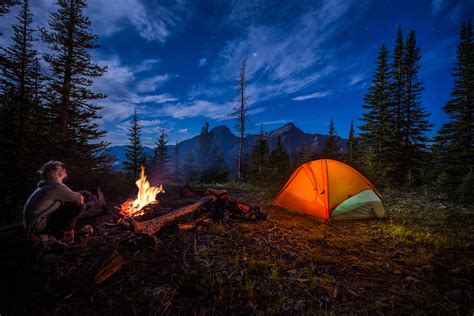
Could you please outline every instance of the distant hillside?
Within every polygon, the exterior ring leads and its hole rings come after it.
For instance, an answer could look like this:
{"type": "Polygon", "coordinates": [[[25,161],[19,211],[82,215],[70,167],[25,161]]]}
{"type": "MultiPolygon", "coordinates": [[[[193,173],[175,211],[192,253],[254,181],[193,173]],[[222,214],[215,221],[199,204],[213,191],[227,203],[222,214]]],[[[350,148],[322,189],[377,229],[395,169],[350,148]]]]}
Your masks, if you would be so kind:
{"type": "MultiPolygon", "coordinates": [[[[289,154],[291,161],[299,159],[307,149],[311,150],[315,156],[321,155],[327,138],[326,135],[306,133],[300,129],[293,123],[289,123],[279,128],[265,133],[264,134],[271,151],[276,147],[278,136],[280,136],[285,149],[289,154]]],[[[211,129],[215,143],[223,154],[226,162],[230,170],[234,170],[238,148],[237,136],[233,134],[229,128],[224,125],[219,125],[211,129]]],[[[179,143],[179,153],[181,161],[189,153],[194,151],[198,144],[198,135],[179,143]]],[[[117,168],[121,169],[122,163],[125,159],[125,153],[127,146],[111,146],[112,153],[117,159],[117,168]]],[[[255,134],[246,135],[244,151],[245,155],[249,157],[252,150],[255,145],[259,135],[255,134]]],[[[339,144],[344,152],[346,140],[339,137],[339,144]]],[[[148,147],[144,147],[148,157],[152,154],[152,149],[148,147]]],[[[168,146],[170,154],[174,152],[175,145],[168,146]]]]}

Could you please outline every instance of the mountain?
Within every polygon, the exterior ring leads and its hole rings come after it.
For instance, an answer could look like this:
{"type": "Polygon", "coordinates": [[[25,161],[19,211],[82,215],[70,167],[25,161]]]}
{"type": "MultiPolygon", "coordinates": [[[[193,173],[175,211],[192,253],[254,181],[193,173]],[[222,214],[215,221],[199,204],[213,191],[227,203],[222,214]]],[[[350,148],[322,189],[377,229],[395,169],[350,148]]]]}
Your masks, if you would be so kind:
{"type": "MultiPolygon", "coordinates": [[[[125,153],[127,149],[127,145],[122,145],[124,146],[111,146],[110,149],[112,154],[116,159],[116,163],[115,161],[114,165],[118,170],[122,170],[123,165],[122,163],[126,160],[125,153]]],[[[151,148],[144,146],[144,150],[147,157],[151,157],[153,153],[153,151],[151,148]]]]}
{"type": "MultiPolygon", "coordinates": [[[[305,133],[293,123],[289,123],[271,131],[263,133],[272,151],[276,147],[278,137],[280,137],[284,148],[288,152],[291,161],[297,161],[307,149],[310,149],[316,157],[321,155],[328,135],[305,133]]],[[[224,156],[226,163],[232,172],[235,168],[236,160],[238,149],[238,137],[232,133],[230,129],[224,125],[220,125],[211,129],[215,143],[224,156]]],[[[178,143],[180,160],[182,161],[187,154],[195,150],[199,141],[199,136],[195,136],[191,138],[178,143]]],[[[121,164],[125,159],[125,153],[127,146],[111,146],[112,153],[117,159],[117,167],[121,170],[121,164]]],[[[244,155],[249,157],[252,150],[259,136],[258,134],[250,134],[245,137],[244,155]]],[[[338,142],[344,152],[346,140],[339,137],[338,142]]],[[[152,149],[148,147],[144,147],[148,157],[152,154],[152,149]]],[[[170,156],[174,151],[174,145],[168,146],[170,156]]]]}

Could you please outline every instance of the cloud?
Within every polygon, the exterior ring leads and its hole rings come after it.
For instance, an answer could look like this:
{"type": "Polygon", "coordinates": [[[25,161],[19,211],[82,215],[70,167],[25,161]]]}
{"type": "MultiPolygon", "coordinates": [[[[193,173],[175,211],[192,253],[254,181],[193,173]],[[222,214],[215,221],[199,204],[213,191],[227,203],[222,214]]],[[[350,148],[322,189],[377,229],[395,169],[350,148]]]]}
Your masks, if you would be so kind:
{"type": "MultiPolygon", "coordinates": [[[[238,75],[241,62],[246,59],[247,63],[246,74],[249,82],[248,93],[251,104],[300,91],[331,75],[336,68],[333,64],[337,48],[330,46],[330,42],[338,32],[347,27],[347,19],[342,18],[351,12],[353,1],[332,0],[320,1],[311,10],[301,10],[302,14],[294,16],[292,23],[261,24],[249,23],[242,36],[227,43],[218,55],[210,75],[210,81],[214,84],[227,83],[238,75]]],[[[252,22],[252,17],[234,15],[243,10],[239,9],[230,13],[232,19],[247,19],[252,22]]],[[[274,14],[283,16],[287,7],[282,5],[281,10],[274,14]]],[[[244,5],[239,1],[236,6],[244,5]]],[[[245,5],[254,5],[247,2],[245,5]]],[[[245,14],[253,10],[247,10],[245,14]]]]}
{"type": "Polygon", "coordinates": [[[141,127],[156,127],[164,123],[162,122],[165,122],[159,119],[153,119],[151,120],[139,120],[138,122],[141,127]]]}
{"type": "Polygon", "coordinates": [[[185,104],[165,104],[160,108],[152,110],[159,115],[169,116],[178,119],[193,118],[201,116],[217,120],[223,120],[231,118],[234,102],[220,104],[204,100],[198,100],[191,103],[185,104]]]}
{"type": "Polygon", "coordinates": [[[131,102],[135,104],[147,103],[160,104],[164,103],[177,101],[179,99],[170,96],[167,94],[161,94],[157,95],[136,96],[130,99],[131,102]]]}
{"type": "Polygon", "coordinates": [[[181,128],[183,129],[179,129],[178,132],[180,134],[186,134],[190,131],[189,130],[188,128],[181,128]]]}
{"type": "MultiPolygon", "coordinates": [[[[159,2],[140,0],[96,0],[92,1],[88,1],[88,6],[85,11],[85,15],[90,18],[93,33],[96,33],[101,36],[110,36],[131,26],[135,29],[138,35],[147,40],[163,43],[177,30],[183,26],[192,12],[192,9],[187,0],[166,1],[166,5],[159,2]]],[[[47,0],[30,1],[31,10],[34,16],[34,26],[46,27],[50,13],[58,10],[55,1],[47,0]]],[[[15,6],[9,14],[2,17],[2,22],[0,25],[0,32],[4,32],[4,37],[8,38],[11,34],[11,25],[16,22],[15,17],[19,10],[19,6],[15,6]]],[[[5,39],[0,37],[0,44],[4,45],[5,39]]]]}
{"type": "Polygon", "coordinates": [[[432,0],[431,3],[431,9],[433,14],[435,14],[439,13],[444,6],[444,0],[432,0]]]}
{"type": "Polygon", "coordinates": [[[174,30],[180,27],[185,21],[190,12],[187,1],[178,0],[176,1],[169,1],[164,5],[155,2],[140,0],[97,0],[89,2],[89,6],[87,12],[91,19],[94,28],[101,35],[109,36],[127,27],[127,25],[132,25],[140,36],[146,40],[164,43],[174,30]]]}
{"type": "Polygon", "coordinates": [[[300,101],[317,98],[321,98],[325,96],[329,95],[329,91],[319,91],[308,95],[298,96],[293,98],[292,100],[296,101],[300,101]]]}
{"type": "Polygon", "coordinates": [[[108,66],[108,71],[101,77],[95,79],[93,86],[94,91],[106,93],[108,98],[96,102],[104,107],[99,113],[106,122],[125,119],[133,113],[135,106],[140,106],[144,104],[149,104],[154,105],[177,101],[177,99],[165,93],[157,94],[149,94],[143,95],[139,92],[151,92],[151,88],[153,84],[158,85],[159,81],[168,75],[156,75],[140,80],[138,89],[134,84],[137,80],[137,74],[147,68],[152,64],[149,60],[146,60],[134,68],[123,64],[118,56],[110,56],[105,58],[100,59],[98,64],[108,66]]]}
{"type": "Polygon", "coordinates": [[[363,82],[366,78],[366,74],[360,73],[358,74],[352,75],[350,78],[348,86],[351,87],[352,87],[358,84],[363,82]]]}
{"type": "Polygon", "coordinates": [[[154,69],[155,66],[160,63],[160,59],[146,59],[133,69],[136,74],[137,73],[143,72],[147,72],[153,69],[154,69]]]}
{"type": "Polygon", "coordinates": [[[165,75],[158,75],[150,77],[151,78],[144,79],[140,81],[136,84],[136,91],[141,93],[146,92],[152,92],[154,91],[171,77],[167,74],[163,74],[165,75]]]}
{"type": "Polygon", "coordinates": [[[202,58],[200,59],[199,60],[199,66],[204,66],[208,64],[208,62],[206,58],[202,58]]]}
{"type": "Polygon", "coordinates": [[[265,125],[273,125],[286,123],[289,121],[286,119],[281,119],[283,120],[268,121],[262,122],[264,126],[265,125]]]}

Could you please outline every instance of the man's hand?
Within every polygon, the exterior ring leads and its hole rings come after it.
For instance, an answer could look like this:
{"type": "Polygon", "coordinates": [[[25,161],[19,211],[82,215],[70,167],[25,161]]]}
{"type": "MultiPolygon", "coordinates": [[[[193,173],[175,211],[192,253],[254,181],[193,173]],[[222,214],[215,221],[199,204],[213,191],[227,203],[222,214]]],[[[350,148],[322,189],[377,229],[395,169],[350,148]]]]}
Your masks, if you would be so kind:
{"type": "Polygon", "coordinates": [[[85,204],[84,203],[84,196],[82,194],[78,193],[79,197],[80,197],[80,201],[78,203],[81,205],[85,204]]]}

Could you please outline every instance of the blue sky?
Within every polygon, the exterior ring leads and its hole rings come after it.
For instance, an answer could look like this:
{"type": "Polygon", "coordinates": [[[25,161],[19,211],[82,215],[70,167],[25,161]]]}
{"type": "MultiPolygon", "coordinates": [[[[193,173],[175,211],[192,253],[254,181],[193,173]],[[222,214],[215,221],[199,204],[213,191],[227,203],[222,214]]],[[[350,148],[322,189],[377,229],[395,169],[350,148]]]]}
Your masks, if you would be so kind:
{"type": "MultiPolygon", "coordinates": [[[[211,127],[222,124],[234,126],[230,115],[236,104],[236,82],[242,60],[247,59],[249,114],[254,127],[250,132],[256,133],[263,122],[265,130],[271,130],[291,121],[306,132],[326,133],[331,116],[339,136],[347,137],[350,122],[361,118],[363,99],[373,75],[376,53],[383,42],[392,50],[397,26],[401,25],[406,36],[411,29],[415,30],[422,55],[420,77],[424,83],[423,103],[432,114],[430,119],[435,125],[433,134],[447,118],[440,108],[448,99],[453,83],[451,75],[454,62],[460,26],[474,11],[474,1],[439,0],[425,1],[396,1],[382,0],[372,1],[332,0],[310,1],[217,1],[99,0],[90,1],[86,13],[91,19],[93,32],[99,35],[101,48],[91,52],[95,61],[109,68],[108,73],[94,82],[94,90],[108,93],[108,98],[100,102],[104,107],[100,124],[108,133],[106,139],[115,145],[127,144],[127,131],[135,105],[143,128],[143,142],[151,147],[161,128],[168,133],[171,144],[198,134],[204,122],[209,121],[211,127]]],[[[54,0],[30,0],[36,24],[45,27],[49,12],[55,10],[54,0]]],[[[8,45],[16,10],[2,18],[0,45],[8,45]]],[[[42,43],[36,42],[38,50],[43,51],[42,43]]]]}

